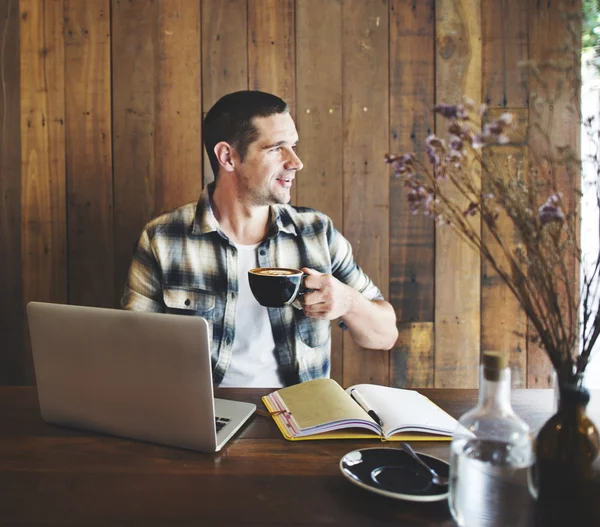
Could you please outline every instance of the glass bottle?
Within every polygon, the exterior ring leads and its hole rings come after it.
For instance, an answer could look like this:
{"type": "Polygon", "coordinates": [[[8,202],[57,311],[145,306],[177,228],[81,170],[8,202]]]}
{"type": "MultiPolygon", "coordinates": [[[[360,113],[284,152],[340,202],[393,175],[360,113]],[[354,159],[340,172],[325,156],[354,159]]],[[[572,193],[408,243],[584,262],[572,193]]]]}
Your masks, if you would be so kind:
{"type": "Polygon", "coordinates": [[[531,526],[533,519],[534,502],[531,481],[531,470],[534,460],[532,435],[527,424],[514,413],[510,400],[510,372],[505,354],[484,351],[480,372],[480,389],[478,404],[460,418],[451,442],[450,461],[449,505],[453,517],[460,527],[512,527],[531,526]]]}
{"type": "Polygon", "coordinates": [[[600,437],[597,429],[586,413],[586,407],[589,401],[589,391],[577,384],[559,384],[558,411],[544,425],[539,431],[536,442],[536,478],[538,489],[538,499],[536,505],[535,522],[536,526],[550,527],[568,525],[580,527],[600,526],[600,508],[598,504],[600,485],[597,481],[593,464],[600,449],[600,437]]]}

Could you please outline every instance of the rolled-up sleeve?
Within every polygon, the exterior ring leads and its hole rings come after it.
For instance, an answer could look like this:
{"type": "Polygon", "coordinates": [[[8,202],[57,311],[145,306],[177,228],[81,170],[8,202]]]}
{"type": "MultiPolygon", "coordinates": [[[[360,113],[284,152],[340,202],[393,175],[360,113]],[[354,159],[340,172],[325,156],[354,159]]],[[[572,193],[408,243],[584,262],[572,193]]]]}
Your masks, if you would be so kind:
{"type": "Polygon", "coordinates": [[[370,300],[383,300],[384,298],[379,289],[360,267],[354,259],[350,242],[338,231],[330,224],[328,228],[328,238],[329,248],[332,260],[332,275],[345,284],[360,292],[365,297],[370,300]]]}
{"type": "MultiPolygon", "coordinates": [[[[379,289],[360,267],[354,259],[350,242],[338,231],[330,224],[328,228],[328,238],[329,248],[332,259],[332,275],[343,283],[359,291],[363,296],[369,300],[383,300],[384,298],[379,289]]],[[[347,325],[340,319],[337,324],[344,330],[348,330],[347,325]]]]}
{"type": "Polygon", "coordinates": [[[131,265],[129,270],[127,282],[125,286],[124,294],[121,300],[121,306],[125,309],[137,311],[156,312],[165,312],[165,307],[162,296],[161,275],[161,271],[152,248],[151,240],[146,229],[144,230],[137,245],[131,265]]]}

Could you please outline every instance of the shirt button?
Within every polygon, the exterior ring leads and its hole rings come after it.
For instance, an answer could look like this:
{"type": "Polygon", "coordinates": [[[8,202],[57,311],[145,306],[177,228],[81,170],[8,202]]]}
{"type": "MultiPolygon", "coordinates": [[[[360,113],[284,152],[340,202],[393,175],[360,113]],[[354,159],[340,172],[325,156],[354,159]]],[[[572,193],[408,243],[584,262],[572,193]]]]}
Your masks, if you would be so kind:
{"type": "Polygon", "coordinates": [[[260,251],[260,255],[264,256],[265,254],[266,256],[266,251],[265,249],[261,249],[260,251]]]}
{"type": "Polygon", "coordinates": [[[191,303],[189,299],[186,299],[184,303],[186,306],[190,306],[191,303]]]}

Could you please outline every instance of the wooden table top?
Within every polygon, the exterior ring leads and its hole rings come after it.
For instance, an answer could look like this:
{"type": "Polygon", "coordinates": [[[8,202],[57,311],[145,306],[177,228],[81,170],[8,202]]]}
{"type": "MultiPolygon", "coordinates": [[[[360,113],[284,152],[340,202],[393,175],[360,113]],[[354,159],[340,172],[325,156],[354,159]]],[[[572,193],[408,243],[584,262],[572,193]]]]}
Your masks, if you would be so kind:
{"type": "MultiPolygon", "coordinates": [[[[348,482],[339,472],[339,461],[344,454],[354,449],[382,446],[378,440],[337,440],[290,442],[284,440],[270,417],[255,414],[219,454],[205,454],[49,425],[41,421],[35,387],[0,387],[0,525],[144,525],[159,526],[202,525],[308,526],[331,525],[358,526],[454,526],[446,501],[420,504],[395,500],[364,491],[348,482]]],[[[512,393],[514,408],[536,431],[551,414],[553,392],[548,390],[519,390],[512,393]]],[[[457,418],[476,403],[477,390],[419,390],[457,418]]],[[[260,396],[271,390],[257,389],[217,389],[218,397],[254,402],[261,408],[260,396]]],[[[447,460],[449,442],[414,442],[412,447],[447,460]]],[[[594,393],[588,411],[596,423],[600,423],[600,393],[594,393]]]]}

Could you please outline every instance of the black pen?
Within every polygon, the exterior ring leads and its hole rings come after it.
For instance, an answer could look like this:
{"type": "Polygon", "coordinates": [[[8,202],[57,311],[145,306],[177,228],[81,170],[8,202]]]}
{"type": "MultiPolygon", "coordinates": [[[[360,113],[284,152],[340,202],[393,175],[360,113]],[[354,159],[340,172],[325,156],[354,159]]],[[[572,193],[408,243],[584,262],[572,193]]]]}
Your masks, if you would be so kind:
{"type": "Polygon", "coordinates": [[[350,390],[350,395],[367,413],[380,427],[383,427],[383,423],[375,411],[370,408],[369,407],[364,399],[360,396],[359,392],[354,389],[350,390]]]}

